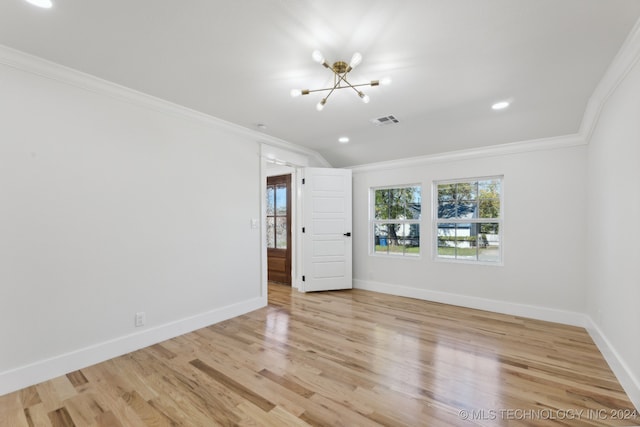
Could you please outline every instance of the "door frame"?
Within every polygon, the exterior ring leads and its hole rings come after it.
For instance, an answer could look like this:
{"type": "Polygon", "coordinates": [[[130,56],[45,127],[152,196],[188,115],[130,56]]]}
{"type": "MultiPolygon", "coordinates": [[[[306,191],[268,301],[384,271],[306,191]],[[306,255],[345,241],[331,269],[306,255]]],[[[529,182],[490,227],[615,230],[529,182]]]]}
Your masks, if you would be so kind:
{"type": "Polygon", "coordinates": [[[259,160],[260,166],[260,187],[259,192],[260,196],[261,252],[261,295],[266,306],[268,293],[268,271],[266,237],[266,179],[268,175],[291,174],[291,181],[292,209],[291,216],[292,236],[291,240],[292,248],[291,260],[292,288],[302,290],[302,279],[301,275],[302,267],[302,235],[299,223],[302,211],[301,182],[303,174],[303,168],[313,166],[331,168],[330,164],[315,152],[301,148],[297,150],[281,141],[276,141],[272,144],[260,140],[259,160]]]}
{"type": "Polygon", "coordinates": [[[301,211],[301,203],[299,179],[300,173],[300,168],[286,165],[277,165],[280,167],[269,167],[265,164],[265,170],[261,192],[262,218],[263,233],[262,241],[263,263],[263,283],[264,295],[267,295],[268,283],[268,270],[266,232],[266,177],[287,174],[291,174],[291,213],[290,217],[291,225],[291,288],[300,289],[301,284],[301,280],[298,272],[301,271],[301,237],[298,224],[301,211]]]}

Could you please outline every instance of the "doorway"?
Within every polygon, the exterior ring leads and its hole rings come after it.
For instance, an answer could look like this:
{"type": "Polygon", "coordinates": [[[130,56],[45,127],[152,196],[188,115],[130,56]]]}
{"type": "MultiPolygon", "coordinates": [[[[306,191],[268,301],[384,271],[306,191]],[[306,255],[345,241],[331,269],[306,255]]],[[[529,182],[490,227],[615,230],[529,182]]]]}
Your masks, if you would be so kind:
{"type": "Polygon", "coordinates": [[[292,282],[291,265],[292,254],[291,211],[291,175],[267,176],[266,201],[266,229],[267,251],[268,281],[280,283],[290,286],[292,282]]]}

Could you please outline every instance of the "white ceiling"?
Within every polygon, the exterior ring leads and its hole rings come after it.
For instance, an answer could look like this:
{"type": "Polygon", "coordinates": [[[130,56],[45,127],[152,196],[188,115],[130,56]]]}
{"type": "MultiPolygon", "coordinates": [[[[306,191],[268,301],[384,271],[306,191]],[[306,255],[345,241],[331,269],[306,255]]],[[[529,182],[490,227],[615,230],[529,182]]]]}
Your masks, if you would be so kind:
{"type": "Polygon", "coordinates": [[[0,43],[5,45],[187,107],[255,130],[260,122],[268,126],[264,133],[319,151],[333,166],[346,166],[577,133],[588,99],[640,15],[639,0],[246,0],[55,0],[52,10],[38,9],[21,0],[0,0],[0,43]],[[394,81],[391,85],[364,89],[372,101],[364,105],[350,89],[333,93],[321,113],[314,108],[321,94],[290,98],[290,88],[324,88],[333,80],[330,72],[311,60],[311,51],[321,49],[328,61],[349,60],[356,50],[364,55],[363,63],[349,75],[353,84],[388,76],[394,81]],[[394,114],[401,123],[385,127],[372,126],[369,119],[394,114]],[[493,101],[511,99],[512,107],[499,113],[491,110],[493,101]],[[350,136],[350,144],[338,144],[338,136],[350,136]]]}

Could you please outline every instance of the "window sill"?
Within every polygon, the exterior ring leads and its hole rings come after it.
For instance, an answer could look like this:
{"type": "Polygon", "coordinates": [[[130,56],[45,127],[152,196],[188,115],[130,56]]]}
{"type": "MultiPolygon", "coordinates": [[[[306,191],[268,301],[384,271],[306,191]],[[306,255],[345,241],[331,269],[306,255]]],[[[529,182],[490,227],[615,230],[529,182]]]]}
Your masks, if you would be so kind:
{"type": "Polygon", "coordinates": [[[462,264],[469,265],[501,267],[505,266],[503,261],[496,262],[476,261],[469,260],[451,259],[445,258],[433,257],[432,260],[436,263],[462,264]]]}
{"type": "Polygon", "coordinates": [[[399,254],[387,254],[371,252],[370,251],[369,256],[378,258],[391,259],[403,259],[416,260],[420,260],[424,257],[421,255],[408,255],[410,256],[399,254]]]}

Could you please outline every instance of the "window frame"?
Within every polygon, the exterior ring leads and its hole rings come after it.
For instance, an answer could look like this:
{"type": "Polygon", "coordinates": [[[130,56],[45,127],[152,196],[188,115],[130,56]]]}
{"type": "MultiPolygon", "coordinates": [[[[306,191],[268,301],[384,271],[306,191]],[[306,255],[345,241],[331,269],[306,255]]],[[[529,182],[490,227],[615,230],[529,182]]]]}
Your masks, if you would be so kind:
{"type": "Polygon", "coordinates": [[[485,176],[451,179],[434,180],[432,184],[432,195],[431,199],[432,205],[432,259],[436,262],[496,266],[504,266],[504,219],[505,215],[504,210],[504,175],[492,175],[485,176]],[[438,185],[469,183],[494,180],[499,181],[500,187],[499,201],[500,209],[498,218],[438,218],[438,210],[439,206],[438,193],[438,185]],[[498,261],[490,261],[475,259],[455,258],[440,256],[438,253],[438,224],[469,224],[498,223],[498,236],[499,242],[498,261]]]}
{"type": "Polygon", "coordinates": [[[369,187],[369,235],[368,244],[370,256],[376,256],[388,258],[409,259],[421,259],[424,251],[422,233],[423,235],[423,202],[424,186],[420,183],[414,183],[410,184],[390,185],[369,187]],[[420,196],[420,219],[406,219],[402,220],[398,219],[390,219],[378,220],[375,218],[376,198],[376,191],[381,190],[386,190],[410,188],[419,188],[420,196]],[[419,226],[420,231],[418,240],[419,244],[419,252],[416,254],[408,254],[404,251],[401,253],[393,252],[377,252],[375,242],[375,231],[376,225],[382,225],[385,224],[397,224],[408,225],[415,224],[419,226]]]}

